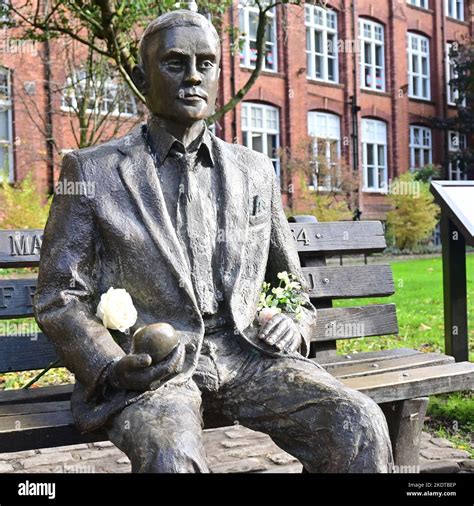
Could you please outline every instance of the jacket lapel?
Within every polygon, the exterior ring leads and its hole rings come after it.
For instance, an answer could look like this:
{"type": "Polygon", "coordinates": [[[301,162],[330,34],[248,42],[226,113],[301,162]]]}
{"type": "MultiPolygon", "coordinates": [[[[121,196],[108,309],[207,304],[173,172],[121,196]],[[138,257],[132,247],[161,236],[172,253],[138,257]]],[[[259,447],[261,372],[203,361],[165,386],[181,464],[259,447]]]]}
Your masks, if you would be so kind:
{"type": "Polygon", "coordinates": [[[232,150],[228,148],[226,144],[216,137],[212,136],[214,148],[213,150],[214,158],[221,169],[222,199],[221,212],[221,227],[219,240],[221,265],[223,265],[223,284],[225,300],[230,301],[230,307],[233,314],[235,308],[232,299],[237,287],[247,243],[249,216],[249,190],[248,169],[235,155],[232,150]]]}
{"type": "Polygon", "coordinates": [[[135,203],[140,214],[144,225],[156,246],[167,261],[168,265],[196,307],[197,303],[186,260],[167,210],[166,205],[154,162],[148,150],[142,131],[141,124],[126,136],[122,145],[117,149],[126,156],[119,165],[118,172],[123,183],[135,203]]]}

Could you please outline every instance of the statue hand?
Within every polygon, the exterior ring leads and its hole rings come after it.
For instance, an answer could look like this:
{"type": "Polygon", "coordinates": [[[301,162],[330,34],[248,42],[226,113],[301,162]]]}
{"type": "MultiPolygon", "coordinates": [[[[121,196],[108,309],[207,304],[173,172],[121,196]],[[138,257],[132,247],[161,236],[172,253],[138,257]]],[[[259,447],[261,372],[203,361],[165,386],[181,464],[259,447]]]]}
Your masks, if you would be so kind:
{"type": "Polygon", "coordinates": [[[183,368],[185,356],[185,349],[183,344],[180,344],[170,355],[167,359],[153,366],[151,356],[147,354],[132,354],[126,355],[113,365],[108,376],[108,381],[114,388],[129,390],[145,391],[149,389],[151,384],[159,380],[163,381],[172,375],[179,374],[183,368]]]}
{"type": "Polygon", "coordinates": [[[295,323],[291,318],[284,314],[278,313],[267,322],[264,325],[259,332],[258,337],[270,345],[274,346],[280,351],[293,352],[297,350],[301,343],[301,336],[295,323]]]}

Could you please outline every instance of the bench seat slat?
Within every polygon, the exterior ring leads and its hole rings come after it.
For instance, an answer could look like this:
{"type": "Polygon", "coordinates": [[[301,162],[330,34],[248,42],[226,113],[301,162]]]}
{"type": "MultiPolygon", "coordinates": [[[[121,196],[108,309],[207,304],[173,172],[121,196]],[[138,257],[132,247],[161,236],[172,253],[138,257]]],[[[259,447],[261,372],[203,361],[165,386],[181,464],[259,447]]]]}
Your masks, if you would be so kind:
{"type": "Polygon", "coordinates": [[[327,298],[342,299],[362,297],[388,296],[394,294],[394,285],[392,271],[389,265],[378,264],[374,265],[338,266],[303,267],[303,272],[308,282],[310,298],[327,298]]]}
{"type": "Polygon", "coordinates": [[[375,359],[368,362],[352,364],[345,364],[338,367],[331,368],[329,372],[338,379],[379,374],[386,372],[411,369],[421,367],[431,366],[454,362],[454,358],[449,356],[437,353],[428,353],[420,352],[409,356],[405,356],[384,360],[375,359]]]}
{"type": "Polygon", "coordinates": [[[337,367],[341,365],[362,363],[371,361],[375,359],[381,361],[399,357],[409,356],[420,353],[418,350],[406,348],[395,348],[386,350],[366,352],[359,352],[348,355],[341,355],[343,354],[321,357],[314,360],[330,371],[333,367],[337,367]]]}
{"type": "Polygon", "coordinates": [[[374,304],[365,306],[330,308],[322,308],[317,310],[317,316],[314,335],[312,337],[311,341],[329,341],[339,339],[348,339],[356,337],[363,337],[385,335],[398,333],[398,325],[395,304],[374,304]]]}
{"type": "Polygon", "coordinates": [[[391,402],[462,390],[469,390],[474,388],[474,363],[460,362],[430,367],[423,367],[404,372],[390,372],[368,376],[342,379],[341,381],[346,385],[361,391],[372,398],[377,403],[391,402]]]}

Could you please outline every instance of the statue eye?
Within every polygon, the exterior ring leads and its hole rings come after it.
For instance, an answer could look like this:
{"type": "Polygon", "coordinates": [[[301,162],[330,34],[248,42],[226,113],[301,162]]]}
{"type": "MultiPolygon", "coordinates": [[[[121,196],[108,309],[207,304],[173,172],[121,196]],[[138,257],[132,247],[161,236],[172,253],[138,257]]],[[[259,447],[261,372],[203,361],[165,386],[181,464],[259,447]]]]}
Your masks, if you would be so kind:
{"type": "Polygon", "coordinates": [[[204,69],[209,69],[213,67],[214,65],[212,61],[209,60],[205,60],[200,63],[200,67],[204,69]]]}
{"type": "Polygon", "coordinates": [[[170,60],[167,62],[167,66],[172,69],[175,70],[181,69],[182,67],[182,62],[179,60],[170,60]]]}

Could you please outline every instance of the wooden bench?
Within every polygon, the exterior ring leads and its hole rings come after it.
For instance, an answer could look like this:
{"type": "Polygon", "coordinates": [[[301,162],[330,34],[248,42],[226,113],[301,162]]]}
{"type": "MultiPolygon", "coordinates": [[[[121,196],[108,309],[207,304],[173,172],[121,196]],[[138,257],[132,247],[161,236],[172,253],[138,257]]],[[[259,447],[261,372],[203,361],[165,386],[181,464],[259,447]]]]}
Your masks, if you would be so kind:
{"type": "MultiPolygon", "coordinates": [[[[452,357],[436,353],[427,353],[405,348],[341,355],[336,354],[336,340],[398,333],[396,308],[394,304],[377,304],[352,307],[332,307],[335,299],[391,296],[395,291],[390,265],[360,265],[326,265],[326,259],[331,256],[377,253],[383,251],[386,245],[381,223],[372,221],[323,223],[311,222],[312,217],[297,217],[290,220],[305,275],[311,288],[310,296],[318,311],[316,330],[311,342],[311,356],[342,382],[367,394],[381,406],[387,418],[394,450],[395,461],[398,466],[416,466],[418,462],[420,436],[429,395],[471,389],[474,385],[474,364],[467,362],[455,363],[452,357]]],[[[102,433],[82,435],[75,428],[69,407],[72,385],[0,391],[0,453],[104,440],[107,436],[102,433]]],[[[0,373],[44,368],[57,359],[54,349],[43,334],[36,337],[8,335],[0,337],[0,373]]],[[[0,268],[38,266],[42,230],[0,230],[0,268]]],[[[0,278],[0,320],[31,317],[36,277],[17,279],[0,278]]],[[[228,425],[233,422],[210,416],[206,418],[206,428],[228,425]]]]}

